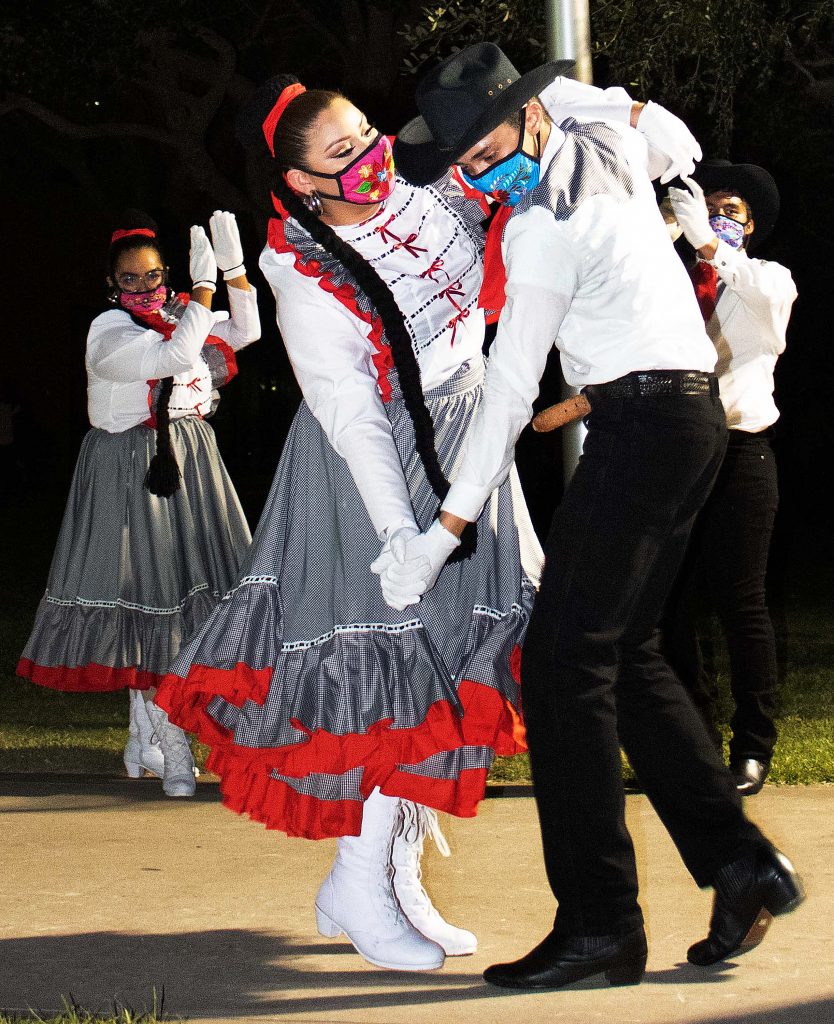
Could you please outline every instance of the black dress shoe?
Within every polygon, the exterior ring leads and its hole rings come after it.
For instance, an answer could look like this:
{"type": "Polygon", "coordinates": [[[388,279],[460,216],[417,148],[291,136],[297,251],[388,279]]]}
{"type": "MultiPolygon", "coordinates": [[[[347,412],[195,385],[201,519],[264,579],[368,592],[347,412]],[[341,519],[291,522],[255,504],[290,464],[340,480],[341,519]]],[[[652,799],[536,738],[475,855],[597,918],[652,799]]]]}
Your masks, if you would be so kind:
{"type": "Polygon", "coordinates": [[[737,789],[742,796],[754,795],[760,792],[768,775],[770,767],[770,761],[751,758],[731,759],[730,770],[734,778],[737,789]]]}
{"type": "Polygon", "coordinates": [[[773,917],[793,911],[804,899],[804,890],[800,879],[788,859],[773,847],[761,846],[749,855],[720,869],[714,881],[715,896],[708,937],[689,947],[688,962],[701,966],[716,964],[734,954],[744,953],[762,942],[773,917]]]}
{"type": "Polygon", "coordinates": [[[508,988],[534,990],[555,989],[603,972],[611,985],[634,985],[639,983],[644,973],[647,957],[647,944],[643,927],[624,936],[560,937],[551,932],[542,942],[523,958],[515,962],[490,966],[484,973],[484,979],[491,984],[508,988]]]}

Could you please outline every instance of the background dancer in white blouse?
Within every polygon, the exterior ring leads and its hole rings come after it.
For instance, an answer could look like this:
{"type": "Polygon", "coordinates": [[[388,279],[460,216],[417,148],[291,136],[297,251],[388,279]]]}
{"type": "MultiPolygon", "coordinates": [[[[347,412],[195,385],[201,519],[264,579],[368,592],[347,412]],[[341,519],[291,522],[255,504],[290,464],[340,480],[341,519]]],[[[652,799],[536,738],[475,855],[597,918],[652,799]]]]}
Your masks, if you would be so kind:
{"type": "Polygon", "coordinates": [[[234,215],[217,210],[210,221],[214,250],[201,226],[191,228],[191,295],[175,295],[168,286],[168,270],[153,221],[136,211],[127,211],[112,237],[109,252],[109,299],[116,308],[94,319],[87,341],[88,411],[91,427],[83,441],[45,593],[16,672],[38,684],[68,691],[104,691],[130,688],[130,734],[123,758],[130,777],[139,777],[146,770],[163,778],[163,790],[172,797],[194,794],[193,758],[186,738],[157,707],[147,703],[187,635],[194,633],[234,580],[251,535],[206,418],[216,409],[219,388],[236,373],[235,352],[260,337],[256,293],[248,284],[234,215]],[[211,310],[219,262],[227,281],[231,315],[211,310]]]}
{"type": "MultiPolygon", "coordinates": [[[[399,134],[396,147],[402,170],[415,181],[425,180],[455,161],[473,185],[516,201],[503,233],[507,299],[490,356],[485,392],[462,462],[437,523],[406,543],[403,561],[387,566],[381,577],[385,594],[428,596],[457,537],[505,475],[519,433],[529,420],[548,353],[556,343],[568,382],[582,385],[592,407],[583,454],[556,514],[546,546],[546,562],[522,657],[525,718],[548,877],[558,904],[554,930],[525,958],[489,968],[484,977],[495,985],[525,989],[557,988],[603,971],[612,984],[637,984],[643,975],[647,953],[633,847],[625,825],[620,743],[698,884],[716,888],[709,936],[688,950],[691,963],[712,964],[761,940],[765,911],[784,914],[803,899],[796,873],[743,815],[739,795],[689,697],[659,652],[657,622],[683,556],[694,518],[709,492],[726,446],[725,419],[712,369],[715,361],[685,270],[674,252],[650,185],[650,152],[640,132],[618,124],[549,123],[544,119],[535,72],[521,77],[499,48],[485,42],[465,49],[431,70],[417,87],[420,116],[399,134]]],[[[668,114],[668,150],[659,170],[664,178],[691,170],[701,151],[682,124],[668,114]]],[[[649,104],[636,122],[659,117],[649,104]]]]}
{"type": "Polygon", "coordinates": [[[718,353],[716,372],[729,429],[728,448],[712,492],[699,517],[678,587],[680,593],[669,614],[666,633],[670,661],[688,688],[720,747],[715,718],[715,686],[705,675],[695,622],[700,592],[705,590],[725,632],[730,658],[730,684],[735,707],[731,720],[730,767],[740,793],[750,796],[760,791],[768,773],[777,735],[774,719],[778,682],[775,637],[766,602],[767,561],[778,503],[776,463],[772,446],[773,426],[780,414],[773,397],[775,363],[785,348],[787,324],[797,291],[789,270],[777,263],[749,256],[771,233],[779,210],[779,194],[772,176],[760,166],[715,160],[702,162],[684,189],[669,189],[672,210],[699,259],[690,271],[708,333],[718,353]]]}

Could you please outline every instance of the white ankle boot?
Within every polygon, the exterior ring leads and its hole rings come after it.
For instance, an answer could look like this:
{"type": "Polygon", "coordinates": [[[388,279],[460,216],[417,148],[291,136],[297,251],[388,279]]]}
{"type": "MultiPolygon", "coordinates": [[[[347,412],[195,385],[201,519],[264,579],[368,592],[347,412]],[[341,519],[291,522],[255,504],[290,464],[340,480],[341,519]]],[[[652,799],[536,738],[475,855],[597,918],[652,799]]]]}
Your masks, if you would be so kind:
{"type": "Polygon", "coordinates": [[[129,691],[130,699],[129,739],[124,751],[124,762],[129,778],[141,778],[146,771],[162,779],[164,771],[164,758],[158,742],[153,735],[153,727],[147,712],[142,691],[131,689],[129,691]]]}
{"type": "Polygon", "coordinates": [[[170,721],[166,712],[148,700],[145,705],[154,733],[158,740],[164,757],[163,790],[170,797],[189,797],[194,795],[196,787],[193,757],[188,740],[184,732],[170,721]]]}
{"type": "Polygon", "coordinates": [[[412,924],[424,935],[440,945],[448,956],[470,955],[477,951],[477,939],[473,932],[448,924],[433,905],[422,883],[420,860],[426,836],[430,836],[443,856],[448,857],[450,853],[448,845],[440,829],[436,812],[430,808],[402,799],[402,825],[395,836],[392,855],[394,870],[394,890],[402,909],[412,924]]]}
{"type": "Polygon", "coordinates": [[[414,971],[437,969],[445,963],[443,949],[416,930],[402,912],[393,889],[391,858],[393,838],[400,825],[400,803],[399,799],[383,796],[377,788],[364,803],[361,836],[338,838],[336,858],[316,897],[316,917],[319,934],[334,938],[344,932],[362,957],[374,965],[395,970],[414,971]]]}

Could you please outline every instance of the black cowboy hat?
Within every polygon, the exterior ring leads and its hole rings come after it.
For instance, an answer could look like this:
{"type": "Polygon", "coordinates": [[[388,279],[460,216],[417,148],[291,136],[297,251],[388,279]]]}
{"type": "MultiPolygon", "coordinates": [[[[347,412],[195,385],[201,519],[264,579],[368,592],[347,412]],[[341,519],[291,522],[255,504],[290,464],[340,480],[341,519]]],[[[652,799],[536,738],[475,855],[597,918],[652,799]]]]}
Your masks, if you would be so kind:
{"type": "Polygon", "coordinates": [[[573,70],[573,60],[551,61],[524,75],[519,73],[499,47],[492,43],[481,42],[461,50],[428,71],[417,85],[415,99],[421,115],[406,124],[400,131],[394,144],[394,161],[399,174],[414,185],[424,185],[435,181],[472,146],[519,110],[557,77],[573,70]]]}
{"type": "Polygon", "coordinates": [[[692,176],[707,194],[718,191],[725,191],[744,199],[749,205],[755,225],[748,248],[759,247],[772,232],[779,212],[780,202],[779,193],[773,177],[762,167],[751,164],[734,164],[729,161],[720,159],[712,159],[701,162],[692,176]]]}

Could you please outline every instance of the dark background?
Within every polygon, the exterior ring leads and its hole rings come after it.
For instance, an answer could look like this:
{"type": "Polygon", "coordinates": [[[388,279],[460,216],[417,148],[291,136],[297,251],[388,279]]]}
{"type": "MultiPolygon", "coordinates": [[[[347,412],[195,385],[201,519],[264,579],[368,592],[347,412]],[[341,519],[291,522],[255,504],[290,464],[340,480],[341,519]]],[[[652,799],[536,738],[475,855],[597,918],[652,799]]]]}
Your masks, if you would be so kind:
{"type": "MultiPolygon", "coordinates": [[[[256,266],[265,235],[270,167],[262,156],[244,152],[233,139],[234,118],[255,84],[277,71],[294,71],[309,86],[339,87],[389,133],[413,115],[414,71],[455,47],[483,37],[496,39],[523,72],[543,60],[542,4],[454,2],[435,28],[419,3],[319,0],[246,3],[178,0],[129,6],[102,0],[53,4],[35,0],[0,20],[0,155],[3,309],[0,397],[16,403],[14,460],[7,502],[21,492],[43,496],[44,514],[59,519],[81,438],[87,428],[84,350],[88,324],[105,306],[105,252],[118,212],[128,205],[145,209],[159,222],[177,287],[187,287],[187,227],[221,206],[239,215],[250,278],[260,290],[264,337],[240,356],[240,375],[226,390],[214,424],[222,452],[254,527],[299,396],[275,328],[273,299],[256,266]]],[[[834,224],[834,9],[829,1],[719,0],[693,5],[658,0],[649,19],[643,5],[591,3],[596,85],[624,84],[635,98],[656,98],[688,121],[708,154],[764,164],[776,176],[782,196],[782,212],[774,236],[760,254],[790,267],[800,292],[777,373],[778,453],[782,499],[771,572],[778,583],[787,566],[812,568],[830,560],[832,545],[828,498],[832,445],[831,229],[834,224]]],[[[520,470],[537,528],[543,532],[562,490],[559,439],[527,433],[518,448],[520,470]]],[[[555,400],[555,375],[547,377],[541,401],[555,400]]]]}

